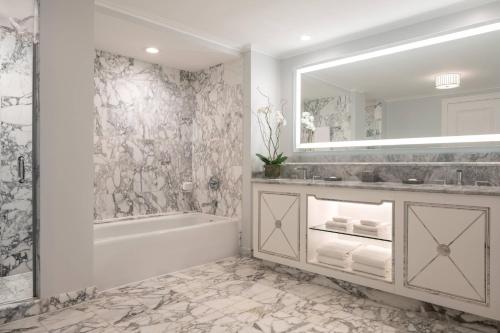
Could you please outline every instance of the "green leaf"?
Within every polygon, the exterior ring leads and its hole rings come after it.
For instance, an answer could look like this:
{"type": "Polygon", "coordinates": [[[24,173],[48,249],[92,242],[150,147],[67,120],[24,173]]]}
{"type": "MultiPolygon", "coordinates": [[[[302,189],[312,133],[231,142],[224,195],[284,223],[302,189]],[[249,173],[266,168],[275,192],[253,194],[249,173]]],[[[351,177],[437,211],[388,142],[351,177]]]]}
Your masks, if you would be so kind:
{"type": "Polygon", "coordinates": [[[267,158],[262,155],[257,153],[256,156],[263,162],[268,165],[268,164],[272,164],[272,162],[267,158]]]}
{"type": "Polygon", "coordinates": [[[270,161],[270,164],[276,165],[280,165],[285,161],[286,161],[288,157],[287,156],[283,156],[283,153],[280,153],[274,160],[270,161]]]}

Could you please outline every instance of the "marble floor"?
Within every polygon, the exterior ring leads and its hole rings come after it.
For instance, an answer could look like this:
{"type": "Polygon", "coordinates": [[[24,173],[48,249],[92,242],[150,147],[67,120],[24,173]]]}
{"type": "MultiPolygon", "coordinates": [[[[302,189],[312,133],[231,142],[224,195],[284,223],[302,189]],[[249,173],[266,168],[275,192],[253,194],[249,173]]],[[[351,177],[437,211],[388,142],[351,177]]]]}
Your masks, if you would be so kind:
{"type": "Polygon", "coordinates": [[[27,299],[31,298],[33,295],[33,288],[32,275],[31,271],[26,273],[18,274],[9,276],[1,277],[0,280],[0,304],[4,304],[27,299]]]}
{"type": "Polygon", "coordinates": [[[414,313],[387,306],[365,299],[352,296],[347,293],[313,283],[307,279],[273,270],[256,259],[234,257],[205,265],[127,285],[99,293],[94,300],[54,312],[0,326],[0,332],[178,332],[274,332],[364,332],[450,332],[463,333],[477,331],[456,324],[422,317],[414,313]]]}

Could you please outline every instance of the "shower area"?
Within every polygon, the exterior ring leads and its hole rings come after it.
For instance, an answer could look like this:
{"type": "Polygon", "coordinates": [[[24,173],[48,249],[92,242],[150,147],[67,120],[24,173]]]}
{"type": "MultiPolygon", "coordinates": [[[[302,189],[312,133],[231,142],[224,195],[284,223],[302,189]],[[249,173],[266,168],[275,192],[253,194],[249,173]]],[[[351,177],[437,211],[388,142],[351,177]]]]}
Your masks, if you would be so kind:
{"type": "Polygon", "coordinates": [[[36,22],[37,4],[35,0],[0,0],[0,141],[1,145],[0,156],[0,305],[29,299],[34,296],[34,235],[33,165],[34,147],[33,104],[34,88],[34,69],[37,38],[36,22]]]}

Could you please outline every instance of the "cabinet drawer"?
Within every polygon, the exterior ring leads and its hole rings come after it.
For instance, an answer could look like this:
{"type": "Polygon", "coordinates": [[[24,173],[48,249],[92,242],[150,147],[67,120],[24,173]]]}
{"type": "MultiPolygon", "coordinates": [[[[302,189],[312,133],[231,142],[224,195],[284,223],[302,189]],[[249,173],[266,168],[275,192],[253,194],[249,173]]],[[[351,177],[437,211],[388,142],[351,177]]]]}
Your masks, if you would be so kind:
{"type": "Polygon", "coordinates": [[[427,292],[477,303],[488,304],[489,300],[489,209],[484,207],[465,206],[427,203],[405,202],[405,242],[404,285],[408,288],[419,289],[427,292]]]}
{"type": "Polygon", "coordinates": [[[258,248],[259,252],[280,256],[298,261],[300,259],[299,242],[300,215],[299,211],[300,207],[300,198],[299,194],[289,193],[263,192],[259,192],[258,231],[258,248]]]}

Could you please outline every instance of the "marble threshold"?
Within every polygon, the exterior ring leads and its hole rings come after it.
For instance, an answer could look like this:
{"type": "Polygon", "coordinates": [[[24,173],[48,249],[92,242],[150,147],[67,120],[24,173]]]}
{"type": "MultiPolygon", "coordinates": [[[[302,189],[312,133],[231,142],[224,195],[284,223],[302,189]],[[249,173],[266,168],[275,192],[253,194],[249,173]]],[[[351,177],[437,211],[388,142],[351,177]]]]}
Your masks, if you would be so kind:
{"type": "Polygon", "coordinates": [[[449,185],[437,184],[408,184],[389,182],[372,182],[350,181],[327,181],[319,179],[305,179],[277,178],[254,178],[252,178],[252,183],[276,184],[283,185],[316,186],[361,189],[383,190],[396,191],[421,192],[456,194],[471,195],[477,195],[500,196],[500,186],[449,185]]]}
{"type": "Polygon", "coordinates": [[[6,304],[0,305],[0,325],[20,320],[52,311],[69,307],[89,300],[94,298],[96,294],[96,287],[89,287],[84,289],[76,291],[64,293],[54,296],[40,299],[35,297],[6,304]]]}
{"type": "Polygon", "coordinates": [[[333,285],[325,285],[329,280],[321,280],[320,276],[282,267],[273,266],[260,260],[246,257],[231,257],[219,261],[125,285],[98,293],[95,299],[74,306],[0,326],[0,332],[104,332],[240,332],[244,333],[261,332],[334,332],[355,333],[386,332],[448,332],[453,333],[496,332],[495,323],[487,321],[481,326],[474,322],[461,322],[381,304],[333,285]]]}

